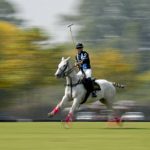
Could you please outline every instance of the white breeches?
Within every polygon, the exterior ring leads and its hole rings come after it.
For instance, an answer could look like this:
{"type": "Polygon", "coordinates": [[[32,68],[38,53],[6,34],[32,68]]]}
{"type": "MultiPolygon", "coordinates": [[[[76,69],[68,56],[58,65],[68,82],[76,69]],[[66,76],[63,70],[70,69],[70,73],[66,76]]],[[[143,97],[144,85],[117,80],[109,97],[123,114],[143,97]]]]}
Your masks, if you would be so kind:
{"type": "MultiPolygon", "coordinates": [[[[88,78],[92,77],[92,70],[90,69],[83,69],[84,73],[85,71],[86,78],[88,78]]],[[[81,70],[76,74],[82,78],[83,76],[84,78],[84,76],[81,70]]]]}

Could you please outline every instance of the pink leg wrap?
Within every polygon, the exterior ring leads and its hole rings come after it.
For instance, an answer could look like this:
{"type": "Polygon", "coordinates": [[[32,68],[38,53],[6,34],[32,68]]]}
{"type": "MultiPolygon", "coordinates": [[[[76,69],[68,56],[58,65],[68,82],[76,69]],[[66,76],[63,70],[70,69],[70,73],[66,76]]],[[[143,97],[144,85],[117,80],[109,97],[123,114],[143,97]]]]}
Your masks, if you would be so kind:
{"type": "Polygon", "coordinates": [[[112,119],[111,118],[110,122],[114,122],[118,123],[122,120],[120,118],[116,117],[112,119]]]}
{"type": "Polygon", "coordinates": [[[65,121],[67,122],[71,122],[72,120],[73,114],[71,113],[69,113],[66,118],[65,121]]]}
{"type": "Polygon", "coordinates": [[[59,111],[59,107],[57,105],[53,110],[52,112],[54,115],[59,111]]]}
{"type": "Polygon", "coordinates": [[[122,120],[118,117],[115,118],[116,123],[120,123],[121,121],[122,120]]]}

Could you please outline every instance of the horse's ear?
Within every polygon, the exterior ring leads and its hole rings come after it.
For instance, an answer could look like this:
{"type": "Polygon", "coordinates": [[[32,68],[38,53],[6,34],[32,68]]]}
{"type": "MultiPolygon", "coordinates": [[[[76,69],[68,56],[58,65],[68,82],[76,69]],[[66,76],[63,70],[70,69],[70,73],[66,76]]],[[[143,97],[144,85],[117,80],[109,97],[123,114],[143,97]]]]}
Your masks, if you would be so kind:
{"type": "Polygon", "coordinates": [[[64,57],[62,57],[62,62],[64,59],[64,57]]]}
{"type": "Polygon", "coordinates": [[[71,58],[69,57],[65,60],[67,61],[71,58]]]}

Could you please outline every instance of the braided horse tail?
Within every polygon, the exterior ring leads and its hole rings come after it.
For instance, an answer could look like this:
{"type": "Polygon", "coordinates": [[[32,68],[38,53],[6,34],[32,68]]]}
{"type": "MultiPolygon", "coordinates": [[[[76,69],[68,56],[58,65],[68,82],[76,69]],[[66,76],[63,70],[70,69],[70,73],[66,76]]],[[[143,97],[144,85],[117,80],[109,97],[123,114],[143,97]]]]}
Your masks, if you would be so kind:
{"type": "Polygon", "coordinates": [[[113,86],[120,88],[125,88],[125,85],[114,82],[112,82],[113,86]]]}

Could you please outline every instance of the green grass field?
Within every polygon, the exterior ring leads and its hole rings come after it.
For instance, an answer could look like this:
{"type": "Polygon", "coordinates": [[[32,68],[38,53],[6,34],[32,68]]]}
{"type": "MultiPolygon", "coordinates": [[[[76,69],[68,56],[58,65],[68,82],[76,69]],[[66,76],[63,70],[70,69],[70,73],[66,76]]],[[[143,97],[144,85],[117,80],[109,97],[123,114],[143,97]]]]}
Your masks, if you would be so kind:
{"type": "Polygon", "coordinates": [[[114,126],[108,128],[105,122],[102,123],[98,122],[84,122],[82,123],[78,122],[74,123],[71,129],[64,129],[61,124],[62,123],[56,122],[58,123],[52,122],[44,122],[40,123],[36,122],[20,122],[16,123],[0,123],[0,150],[150,150],[150,123],[124,123],[123,127],[119,128],[114,126]]]}

